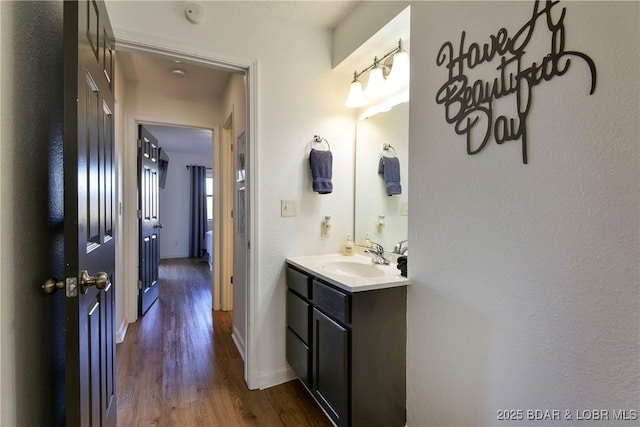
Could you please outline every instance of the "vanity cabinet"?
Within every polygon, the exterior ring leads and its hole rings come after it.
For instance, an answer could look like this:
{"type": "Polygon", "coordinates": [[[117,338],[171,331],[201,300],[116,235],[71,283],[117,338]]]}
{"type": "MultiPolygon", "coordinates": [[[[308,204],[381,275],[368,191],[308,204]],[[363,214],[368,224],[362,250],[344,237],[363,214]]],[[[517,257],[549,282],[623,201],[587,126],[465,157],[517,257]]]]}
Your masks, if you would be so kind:
{"type": "Polygon", "coordinates": [[[354,292],[342,289],[314,274],[287,264],[286,274],[287,284],[287,321],[286,352],[287,360],[305,386],[335,425],[340,427],[381,426],[388,427],[405,426],[406,415],[406,286],[354,292]]]}

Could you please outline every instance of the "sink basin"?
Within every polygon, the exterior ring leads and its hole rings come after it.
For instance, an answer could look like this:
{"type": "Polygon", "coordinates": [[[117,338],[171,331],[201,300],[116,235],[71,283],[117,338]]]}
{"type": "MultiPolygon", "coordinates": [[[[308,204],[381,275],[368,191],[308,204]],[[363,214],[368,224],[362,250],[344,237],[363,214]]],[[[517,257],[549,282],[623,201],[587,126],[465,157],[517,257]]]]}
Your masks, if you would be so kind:
{"type": "Polygon", "coordinates": [[[345,261],[331,261],[323,264],[323,269],[328,273],[337,274],[343,276],[360,278],[373,277],[377,277],[385,275],[385,271],[371,263],[367,264],[359,262],[345,261]]]}
{"type": "Polygon", "coordinates": [[[395,264],[385,265],[373,264],[370,257],[357,253],[348,257],[341,254],[329,254],[305,256],[301,257],[287,258],[287,264],[306,272],[315,277],[349,292],[356,292],[383,289],[411,284],[407,278],[400,276],[395,264]]]}

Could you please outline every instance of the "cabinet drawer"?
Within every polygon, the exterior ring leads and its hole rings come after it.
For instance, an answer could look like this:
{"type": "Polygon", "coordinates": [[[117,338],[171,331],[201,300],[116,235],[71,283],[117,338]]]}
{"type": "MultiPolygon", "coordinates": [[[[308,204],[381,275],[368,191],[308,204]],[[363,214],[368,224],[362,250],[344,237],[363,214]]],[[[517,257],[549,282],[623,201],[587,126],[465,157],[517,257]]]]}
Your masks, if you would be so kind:
{"type": "Polygon", "coordinates": [[[313,280],[312,284],[313,304],[321,310],[333,318],[343,323],[350,323],[350,296],[316,280],[313,280]]]}
{"type": "Polygon", "coordinates": [[[286,313],[287,324],[307,345],[309,341],[309,317],[310,315],[309,304],[289,290],[288,292],[287,290],[286,313]]]}
{"type": "Polygon", "coordinates": [[[305,298],[310,299],[310,277],[290,267],[287,267],[286,272],[286,280],[288,288],[294,291],[305,298]]]}
{"type": "Polygon", "coordinates": [[[286,357],[289,364],[299,377],[309,388],[311,387],[309,371],[309,366],[310,354],[309,347],[303,343],[297,335],[289,328],[287,328],[286,343],[286,357]]]}

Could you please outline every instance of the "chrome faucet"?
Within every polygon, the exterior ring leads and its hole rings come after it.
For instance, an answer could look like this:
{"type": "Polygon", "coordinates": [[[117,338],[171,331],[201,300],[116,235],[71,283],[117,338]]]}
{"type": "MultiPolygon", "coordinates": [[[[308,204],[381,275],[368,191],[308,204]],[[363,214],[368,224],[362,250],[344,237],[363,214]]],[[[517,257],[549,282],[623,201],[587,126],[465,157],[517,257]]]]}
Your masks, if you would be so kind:
{"type": "Polygon", "coordinates": [[[383,246],[375,242],[371,242],[372,247],[364,250],[364,253],[372,254],[372,262],[375,264],[385,265],[389,265],[390,261],[384,256],[384,250],[383,246]]]}
{"type": "Polygon", "coordinates": [[[394,246],[393,253],[400,255],[406,255],[406,254],[408,250],[408,240],[403,240],[399,242],[394,246]]]}

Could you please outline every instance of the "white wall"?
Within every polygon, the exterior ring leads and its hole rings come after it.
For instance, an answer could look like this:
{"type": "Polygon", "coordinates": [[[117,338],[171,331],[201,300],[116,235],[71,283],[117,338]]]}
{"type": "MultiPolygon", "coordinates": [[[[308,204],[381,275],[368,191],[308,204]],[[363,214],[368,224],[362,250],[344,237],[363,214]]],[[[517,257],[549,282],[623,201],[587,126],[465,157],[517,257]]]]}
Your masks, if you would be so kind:
{"type": "Polygon", "coordinates": [[[258,203],[253,210],[259,226],[259,233],[251,244],[259,260],[255,277],[258,311],[255,327],[259,342],[258,357],[260,385],[266,386],[292,378],[285,358],[285,294],[284,265],[285,257],[338,251],[345,234],[353,229],[353,118],[344,105],[351,70],[343,75],[331,71],[331,31],[321,29],[257,13],[243,2],[202,2],[206,18],[200,26],[189,24],[184,17],[184,2],[109,2],[108,7],[116,36],[123,34],[152,45],[162,44],[165,48],[193,52],[218,58],[229,58],[229,62],[250,64],[257,61],[258,81],[257,153],[252,153],[253,159],[258,159],[257,184],[258,203]],[[306,156],[307,144],[316,133],[331,141],[334,157],[334,193],[321,196],[311,191],[309,165],[306,156]],[[292,218],[280,218],[280,199],[297,200],[299,216],[292,218]],[[328,239],[320,239],[320,220],[325,215],[333,215],[332,237],[328,239]]]}
{"type": "Polygon", "coordinates": [[[193,165],[212,167],[213,157],[196,153],[165,151],[170,158],[165,189],[161,189],[159,197],[160,203],[160,221],[163,225],[160,237],[160,258],[182,258],[189,257],[190,191],[190,173],[186,166],[193,165]]]}
{"type": "Polygon", "coordinates": [[[222,108],[225,113],[222,116],[224,120],[233,112],[234,116],[234,129],[236,136],[246,131],[246,91],[245,76],[241,74],[232,74],[230,78],[222,98],[222,108]]]}
{"type": "MultiPolygon", "coordinates": [[[[412,72],[410,122],[410,200],[409,233],[411,240],[409,272],[413,282],[408,294],[408,426],[495,425],[569,425],[569,421],[545,422],[524,421],[498,422],[498,409],[556,409],[572,411],[596,409],[637,409],[640,392],[639,365],[639,141],[639,4],[635,2],[563,2],[553,10],[554,20],[559,16],[558,7],[566,7],[564,48],[589,54],[597,68],[597,89],[589,96],[590,75],[583,61],[574,57],[567,73],[535,87],[528,121],[529,165],[522,165],[519,142],[498,145],[491,140],[481,154],[467,156],[464,141],[445,120],[443,107],[435,102],[437,89],[447,80],[446,70],[435,65],[439,47],[447,40],[459,47],[460,33],[467,30],[467,43],[485,41],[502,26],[512,34],[530,18],[534,2],[415,2],[412,7],[412,72]]],[[[541,41],[540,33],[549,33],[542,18],[527,50],[542,55],[549,50],[550,40],[541,41]]],[[[496,75],[484,66],[473,69],[484,78],[496,75]]],[[[501,106],[515,108],[513,94],[501,106]]],[[[615,425],[613,421],[585,423],[592,425],[615,425]]]]}
{"type": "Polygon", "coordinates": [[[0,77],[0,202],[0,397],[0,426],[64,425],[64,292],[46,296],[40,286],[49,276],[64,277],[63,234],[64,209],[63,196],[63,79],[62,30],[63,10],[61,2],[0,2],[0,55],[2,66],[0,77]]]}
{"type": "MultiPolygon", "coordinates": [[[[245,75],[233,74],[230,79],[227,87],[223,96],[223,108],[225,112],[224,116],[225,120],[233,113],[233,123],[234,133],[233,140],[237,142],[237,137],[247,130],[246,116],[246,79],[245,75]]],[[[246,341],[247,337],[246,330],[246,301],[247,293],[246,280],[242,281],[236,280],[233,286],[233,337],[243,357],[245,356],[246,341]]],[[[226,149],[218,151],[226,154],[226,149]]],[[[234,257],[236,252],[239,248],[234,248],[234,257]]],[[[246,261],[245,257],[241,257],[242,261],[246,261]]],[[[233,262],[240,261],[240,259],[234,259],[233,262]]],[[[226,172],[225,176],[230,176],[226,172]]],[[[224,280],[223,276],[220,281],[224,280]]]]}
{"type": "MultiPolygon", "coordinates": [[[[399,14],[410,2],[402,0],[394,0],[392,1],[363,1],[357,6],[353,10],[334,30],[333,48],[332,55],[334,68],[341,63],[355,51],[369,40],[384,26],[393,18],[399,14]]],[[[357,69],[359,71],[367,65],[357,69]]]]}

